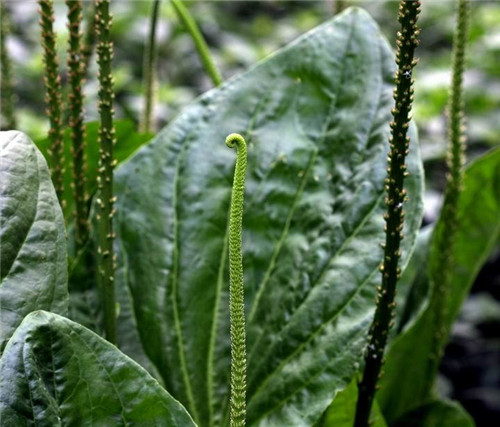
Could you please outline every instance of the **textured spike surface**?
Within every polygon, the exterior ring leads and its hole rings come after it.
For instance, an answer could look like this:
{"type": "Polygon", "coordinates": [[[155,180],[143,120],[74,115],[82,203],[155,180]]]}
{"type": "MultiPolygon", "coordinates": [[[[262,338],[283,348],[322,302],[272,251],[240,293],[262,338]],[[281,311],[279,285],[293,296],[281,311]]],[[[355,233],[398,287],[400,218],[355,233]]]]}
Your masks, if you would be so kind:
{"type": "Polygon", "coordinates": [[[53,0],[39,0],[40,10],[39,9],[40,19],[41,37],[43,50],[44,72],[44,80],[46,91],[45,101],[47,106],[46,112],[50,122],[49,137],[51,141],[50,155],[51,157],[51,174],[55,189],[60,203],[64,204],[63,196],[64,190],[63,182],[64,166],[64,156],[62,112],[62,106],[61,95],[62,91],[58,67],[58,62],[56,46],[56,35],[53,29],[54,13],[53,0]]]}
{"type": "Polygon", "coordinates": [[[244,300],[243,266],[242,253],[242,225],[245,179],[247,159],[247,149],[246,142],[240,134],[230,134],[226,139],[226,145],[237,150],[237,156],[231,200],[229,224],[229,256],[230,290],[229,294],[230,318],[231,360],[231,397],[230,422],[232,427],[241,427],[245,425],[246,409],[246,342],[244,300]]]}
{"type": "Polygon", "coordinates": [[[414,58],[414,51],[418,44],[419,29],[416,22],[420,11],[420,1],[401,0],[398,18],[402,28],[397,35],[397,48],[396,61],[398,68],[395,78],[396,86],[394,93],[395,106],[392,111],[393,120],[390,124],[391,130],[390,147],[385,185],[386,195],[385,202],[387,210],[384,216],[386,223],[384,228],[385,238],[383,260],[380,266],[382,280],[376,299],[377,306],[374,319],[370,330],[368,347],[365,352],[365,368],[362,380],[359,385],[359,393],[356,414],[355,427],[368,427],[371,409],[382,365],[389,332],[395,315],[395,300],[396,285],[402,271],[398,264],[401,257],[400,243],[403,238],[404,218],[403,205],[408,200],[407,191],[402,183],[408,174],[405,159],[409,153],[410,139],[408,132],[413,96],[413,84],[412,71],[417,62],[414,58]]]}
{"type": "Polygon", "coordinates": [[[107,340],[114,343],[116,339],[116,316],[114,280],[115,260],[113,245],[114,236],[113,227],[114,206],[113,187],[113,171],[115,164],[113,156],[113,148],[116,139],[113,121],[114,112],[113,107],[114,94],[113,89],[113,79],[111,71],[111,64],[113,53],[113,45],[110,39],[110,29],[113,22],[109,12],[109,0],[100,0],[95,3],[97,43],[97,58],[99,69],[98,77],[99,81],[99,102],[98,107],[101,120],[99,132],[100,157],[98,175],[98,191],[99,195],[97,199],[98,217],[98,273],[103,294],[104,306],[104,320],[107,340]]]}
{"type": "Polygon", "coordinates": [[[73,192],[75,200],[75,233],[77,248],[81,248],[87,239],[88,235],[87,210],[86,177],[85,134],[83,105],[84,97],[82,90],[84,65],[81,59],[81,37],[80,26],[82,19],[82,4],[81,0],[66,0],[68,11],[69,47],[68,52],[68,82],[70,87],[70,91],[68,97],[69,119],[69,124],[71,131],[73,166],[73,192]]]}

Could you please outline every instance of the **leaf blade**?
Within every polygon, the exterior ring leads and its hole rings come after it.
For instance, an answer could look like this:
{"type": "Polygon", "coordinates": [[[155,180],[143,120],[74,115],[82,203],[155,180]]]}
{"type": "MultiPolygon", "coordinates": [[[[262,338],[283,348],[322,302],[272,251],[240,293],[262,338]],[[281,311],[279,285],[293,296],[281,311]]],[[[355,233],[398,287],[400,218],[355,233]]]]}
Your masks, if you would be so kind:
{"type": "Polygon", "coordinates": [[[132,424],[137,425],[194,426],[193,421],[183,407],[175,400],[141,367],[123,354],[111,344],[87,329],[61,316],[41,311],[29,314],[10,340],[0,361],[1,387],[0,411],[4,425],[21,425],[29,421],[41,426],[60,425],[74,425],[83,422],[114,426],[132,424]]]}
{"type": "MultiPolygon", "coordinates": [[[[129,290],[143,348],[162,376],[169,391],[211,424],[223,424],[229,367],[227,271],[225,247],[233,158],[223,142],[227,133],[240,132],[248,142],[247,200],[245,204],[243,244],[247,311],[256,311],[248,332],[249,349],[257,346],[249,365],[249,424],[274,423],[285,425],[315,422],[333,399],[334,394],[345,387],[359,368],[362,348],[373,310],[381,251],[384,184],[393,82],[394,61],[390,50],[375,24],[365,13],[355,8],[332,22],[319,27],[243,75],[204,95],[117,171],[117,238],[122,249],[117,264],[127,266],[128,275],[117,280],[118,287],[129,290]],[[252,307],[262,285],[259,307],[252,307]],[[183,373],[175,371],[185,358],[183,373]],[[293,326],[288,326],[288,316],[293,316],[293,326]],[[311,278],[301,275],[302,266],[311,278]],[[288,371],[298,368],[295,376],[288,371]],[[272,302],[280,301],[278,310],[272,302]],[[187,387],[194,391],[191,399],[187,387]],[[214,340],[209,331],[217,332],[214,340]]],[[[422,173],[416,142],[416,132],[412,126],[412,148],[408,161],[411,174],[408,181],[409,202],[402,259],[406,260],[412,249],[421,218],[422,173]]]]}
{"type": "Polygon", "coordinates": [[[0,351],[2,351],[14,330],[28,313],[35,310],[44,309],[63,314],[67,312],[68,299],[67,284],[66,239],[62,214],[50,177],[46,162],[31,140],[25,135],[17,131],[1,132],[0,145],[0,171],[2,182],[0,197],[1,235],[2,256],[0,294],[0,351]]]}

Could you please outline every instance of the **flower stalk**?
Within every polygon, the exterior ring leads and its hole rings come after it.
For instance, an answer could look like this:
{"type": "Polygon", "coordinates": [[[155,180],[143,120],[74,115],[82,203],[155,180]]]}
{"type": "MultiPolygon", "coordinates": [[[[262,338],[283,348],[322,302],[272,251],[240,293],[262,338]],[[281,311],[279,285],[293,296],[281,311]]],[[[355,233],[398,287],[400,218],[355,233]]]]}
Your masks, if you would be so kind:
{"type": "Polygon", "coordinates": [[[194,42],[197,51],[205,69],[215,86],[219,86],[223,81],[220,73],[216,66],[208,48],[207,44],[202,35],[196,23],[181,0],[170,0],[177,14],[179,19],[186,28],[194,42]]]}
{"type": "Polygon", "coordinates": [[[434,281],[434,291],[431,300],[436,316],[436,332],[430,358],[431,369],[428,376],[429,382],[426,389],[431,390],[438,368],[439,362],[442,357],[449,334],[447,302],[450,290],[454,247],[458,225],[458,203],[463,183],[463,166],[465,162],[465,130],[463,90],[463,77],[465,65],[466,46],[470,3],[466,0],[459,0],[452,56],[452,82],[450,90],[448,133],[447,169],[446,186],[440,220],[434,234],[433,249],[430,259],[430,274],[434,281]]]}
{"type": "Polygon", "coordinates": [[[156,67],[157,50],[156,43],[156,32],[159,10],[160,0],[155,0],[153,4],[151,15],[151,24],[148,43],[146,47],[144,62],[144,68],[145,102],[142,120],[140,127],[142,132],[149,132],[154,131],[153,117],[154,103],[155,99],[156,67]]]}
{"type": "Polygon", "coordinates": [[[95,13],[97,44],[97,53],[99,89],[98,93],[99,99],[100,126],[99,131],[100,156],[98,174],[98,184],[99,196],[97,200],[98,214],[98,273],[103,294],[105,331],[107,340],[116,344],[116,317],[114,279],[115,261],[113,250],[114,233],[113,228],[114,203],[113,190],[113,170],[116,163],[113,157],[113,148],[116,139],[113,121],[114,112],[113,107],[114,94],[113,89],[113,78],[111,72],[111,64],[113,52],[113,45],[110,39],[110,29],[113,22],[109,12],[109,0],[97,0],[95,4],[95,13]]]}
{"type": "Polygon", "coordinates": [[[237,156],[231,200],[229,227],[229,259],[230,281],[230,329],[231,351],[231,361],[230,426],[235,427],[241,427],[245,425],[246,409],[246,339],[244,305],[244,293],[242,251],[242,224],[245,178],[247,159],[247,149],[245,141],[240,134],[230,134],[226,139],[226,146],[237,149],[237,156]]]}
{"type": "Polygon", "coordinates": [[[83,73],[84,71],[81,59],[81,37],[80,26],[82,19],[82,4],[81,0],[66,0],[68,11],[69,44],[68,49],[68,81],[70,88],[68,97],[69,119],[69,126],[71,130],[73,165],[73,187],[75,202],[75,236],[77,250],[81,249],[87,240],[88,234],[86,184],[86,177],[85,172],[86,168],[85,149],[85,132],[83,112],[83,102],[84,98],[82,90],[82,86],[84,78],[83,73]]]}
{"type": "Polygon", "coordinates": [[[82,70],[84,76],[87,76],[90,61],[95,45],[96,41],[95,18],[95,8],[94,3],[91,2],[89,5],[86,16],[87,16],[87,24],[83,38],[81,53],[83,72],[82,70]]]}
{"type": "Polygon", "coordinates": [[[1,68],[1,90],[2,94],[1,99],[1,115],[2,119],[1,128],[3,130],[12,130],[16,128],[15,106],[15,97],[13,89],[13,84],[11,70],[11,63],[6,44],[6,37],[10,30],[8,15],[4,1],[0,1],[0,46],[1,68]]]}
{"type": "Polygon", "coordinates": [[[369,418],[382,365],[389,330],[394,316],[396,283],[401,273],[398,265],[401,254],[400,243],[403,237],[404,214],[402,205],[408,199],[403,185],[404,179],[408,174],[405,158],[409,151],[410,139],[407,135],[413,98],[413,84],[412,71],[417,62],[414,58],[414,51],[418,44],[419,29],[416,22],[420,11],[420,1],[402,0],[400,4],[398,20],[402,26],[397,38],[397,53],[396,60],[398,67],[396,74],[396,88],[394,92],[395,107],[392,111],[393,117],[391,124],[390,148],[385,189],[387,194],[385,201],[388,210],[384,216],[386,222],[385,231],[384,257],[380,268],[382,275],[382,284],[378,289],[376,309],[373,322],[370,329],[369,342],[365,355],[365,368],[362,380],[358,385],[359,392],[354,427],[365,427],[369,425],[369,418]]]}
{"type": "Polygon", "coordinates": [[[53,30],[54,12],[52,0],[39,0],[40,10],[39,9],[40,17],[41,37],[43,50],[44,72],[44,81],[46,89],[46,94],[45,99],[47,107],[47,113],[50,123],[49,135],[50,143],[50,154],[52,166],[51,171],[52,179],[59,202],[64,205],[63,195],[64,191],[63,177],[64,171],[64,148],[62,119],[61,83],[58,68],[58,61],[56,47],[56,35],[53,30]]]}

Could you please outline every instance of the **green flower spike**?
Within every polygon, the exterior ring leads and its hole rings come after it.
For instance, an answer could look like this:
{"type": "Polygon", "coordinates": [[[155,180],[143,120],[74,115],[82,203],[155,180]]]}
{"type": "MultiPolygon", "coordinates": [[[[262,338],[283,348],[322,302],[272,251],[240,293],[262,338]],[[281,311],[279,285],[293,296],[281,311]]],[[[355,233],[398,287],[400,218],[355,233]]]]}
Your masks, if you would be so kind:
{"type": "Polygon", "coordinates": [[[83,107],[84,96],[82,90],[82,84],[84,79],[83,72],[83,64],[81,60],[81,37],[80,26],[82,19],[82,4],[81,0],[66,0],[68,11],[69,44],[67,61],[68,65],[68,81],[70,88],[68,97],[69,119],[69,125],[71,130],[73,165],[73,176],[75,204],[75,230],[77,249],[81,249],[88,237],[86,183],[85,134],[83,107]]]}
{"type": "Polygon", "coordinates": [[[112,343],[116,343],[116,315],[114,281],[115,259],[113,248],[114,233],[113,228],[114,205],[113,188],[113,170],[116,162],[113,158],[113,148],[116,139],[113,121],[114,112],[113,107],[114,94],[113,89],[113,78],[111,72],[111,64],[113,52],[113,45],[110,39],[110,32],[112,20],[109,11],[109,0],[99,0],[95,2],[97,43],[97,60],[99,68],[99,103],[100,123],[99,134],[100,154],[98,176],[99,197],[97,201],[99,226],[98,231],[98,272],[103,295],[104,307],[104,319],[106,335],[106,339],[112,343]]]}
{"type": "Polygon", "coordinates": [[[362,380],[359,384],[359,393],[354,427],[367,427],[378,381],[381,371],[388,334],[394,316],[396,284],[401,274],[398,264],[401,255],[400,242],[403,237],[404,216],[403,205],[407,198],[403,183],[407,175],[405,157],[408,153],[410,140],[407,135],[413,98],[413,84],[412,71],[417,62],[414,58],[414,52],[419,43],[418,38],[419,32],[417,21],[421,2],[412,0],[401,0],[398,19],[401,25],[401,29],[397,37],[397,51],[396,60],[398,67],[396,78],[396,88],[394,92],[395,106],[392,111],[393,117],[391,124],[390,148],[385,189],[387,194],[385,201],[387,210],[384,216],[386,222],[385,231],[384,257],[380,268],[382,275],[382,283],[378,290],[376,311],[370,330],[369,342],[365,355],[365,368],[362,380]]]}
{"type": "Polygon", "coordinates": [[[242,252],[242,224],[245,178],[247,159],[247,148],[244,138],[238,134],[230,134],[226,139],[226,146],[237,149],[237,156],[231,200],[229,228],[229,258],[230,280],[230,328],[231,350],[231,381],[230,410],[230,426],[235,427],[245,426],[246,406],[246,340],[244,306],[244,294],[242,252]]]}
{"type": "Polygon", "coordinates": [[[64,148],[62,122],[61,101],[61,84],[58,69],[58,63],[56,47],[56,36],[53,30],[54,12],[52,0],[39,0],[40,10],[40,23],[43,52],[44,69],[44,81],[46,89],[46,95],[45,99],[47,107],[47,112],[50,122],[49,137],[50,141],[51,169],[52,178],[56,193],[61,204],[64,204],[63,196],[64,192],[63,180],[64,170],[63,166],[64,162],[64,148]]]}
{"type": "Polygon", "coordinates": [[[430,270],[434,283],[434,291],[429,304],[434,307],[436,332],[429,362],[430,367],[426,389],[431,391],[449,334],[447,326],[449,314],[446,306],[450,290],[451,279],[452,257],[458,225],[458,214],[457,207],[463,184],[463,166],[465,162],[465,134],[463,88],[463,77],[465,65],[465,54],[468,29],[469,1],[465,0],[459,0],[458,10],[454,40],[452,67],[452,80],[448,110],[449,116],[447,164],[448,170],[444,199],[440,220],[434,232],[433,251],[430,256],[430,270]]]}

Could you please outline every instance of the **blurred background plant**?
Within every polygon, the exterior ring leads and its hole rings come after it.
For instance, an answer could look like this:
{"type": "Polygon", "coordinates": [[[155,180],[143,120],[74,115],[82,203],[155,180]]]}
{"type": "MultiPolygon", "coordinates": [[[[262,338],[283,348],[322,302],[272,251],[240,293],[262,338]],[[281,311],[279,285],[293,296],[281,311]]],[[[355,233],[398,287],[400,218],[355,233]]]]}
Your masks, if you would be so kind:
{"type": "MultiPolygon", "coordinates": [[[[312,1],[215,1],[201,0],[185,2],[205,37],[216,62],[225,80],[245,70],[280,47],[328,19],[340,8],[346,5],[360,6],[368,10],[379,24],[389,40],[393,40],[398,24],[395,19],[398,1],[353,0],[339,2],[334,0],[312,1]]],[[[461,402],[474,417],[478,425],[488,426],[500,416],[500,259],[500,247],[480,274],[456,324],[441,367],[441,387],[444,393],[461,402]]],[[[424,0],[420,19],[421,41],[418,52],[420,63],[414,77],[416,81],[414,114],[420,134],[420,139],[427,179],[425,223],[433,222],[439,213],[444,183],[446,136],[446,110],[450,77],[451,45],[453,36],[455,1],[424,0]]],[[[465,104],[468,138],[467,157],[469,161],[500,142],[500,2],[472,0],[469,48],[465,78],[465,104]]],[[[183,107],[202,93],[213,87],[210,77],[206,74],[189,35],[178,21],[175,11],[168,0],[160,1],[156,35],[157,39],[156,100],[153,115],[157,130],[173,120],[183,107]]],[[[50,124],[45,113],[42,56],[38,27],[37,4],[35,0],[13,1],[6,1],[5,8],[10,21],[9,34],[2,40],[10,57],[18,129],[38,140],[45,139],[50,124]]],[[[114,71],[116,98],[115,104],[116,118],[131,119],[138,126],[144,104],[143,58],[149,33],[153,1],[116,0],[111,3],[114,20],[112,35],[115,45],[114,71]]],[[[63,83],[67,88],[66,51],[69,35],[66,25],[66,6],[63,0],[55,2],[57,42],[63,83]]],[[[97,121],[97,67],[93,56],[90,61],[85,86],[85,121],[97,121]]],[[[84,28],[93,14],[92,2],[84,1],[84,28]]],[[[2,110],[2,129],[6,125],[2,110]]]]}

